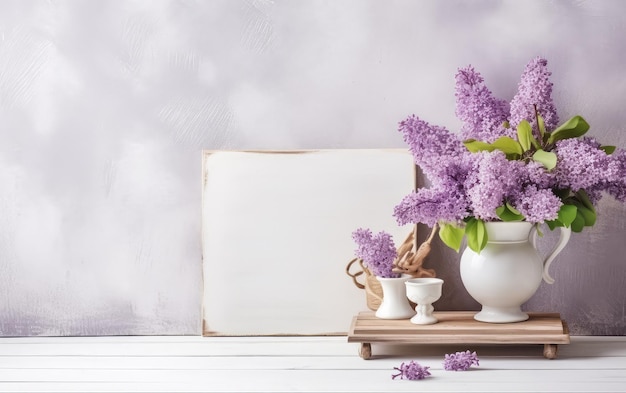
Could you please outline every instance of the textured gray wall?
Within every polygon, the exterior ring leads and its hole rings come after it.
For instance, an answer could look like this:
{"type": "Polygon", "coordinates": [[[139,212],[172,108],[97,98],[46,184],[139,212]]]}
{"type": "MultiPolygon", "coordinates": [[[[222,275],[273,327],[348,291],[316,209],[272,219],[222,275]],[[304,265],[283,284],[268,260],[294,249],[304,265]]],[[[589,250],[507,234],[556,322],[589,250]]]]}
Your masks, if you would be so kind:
{"type": "MultiPolygon", "coordinates": [[[[201,317],[200,191],[201,149],[260,149],[404,147],[395,125],[410,112],[454,130],[460,125],[454,116],[453,76],[457,68],[471,63],[482,72],[494,93],[510,100],[526,61],[537,55],[547,56],[555,84],[555,97],[562,119],[579,112],[592,124],[592,134],[608,144],[626,146],[626,92],[625,4],[619,1],[296,1],[244,0],[42,1],[2,0],[0,4],[0,335],[199,334],[201,317]]],[[[576,334],[626,334],[625,309],[626,208],[607,200],[599,208],[599,223],[591,230],[577,236],[554,265],[555,285],[542,287],[528,308],[562,311],[576,334]]],[[[475,306],[458,282],[458,256],[437,247],[429,261],[448,282],[440,307],[459,308],[475,306]]]]}

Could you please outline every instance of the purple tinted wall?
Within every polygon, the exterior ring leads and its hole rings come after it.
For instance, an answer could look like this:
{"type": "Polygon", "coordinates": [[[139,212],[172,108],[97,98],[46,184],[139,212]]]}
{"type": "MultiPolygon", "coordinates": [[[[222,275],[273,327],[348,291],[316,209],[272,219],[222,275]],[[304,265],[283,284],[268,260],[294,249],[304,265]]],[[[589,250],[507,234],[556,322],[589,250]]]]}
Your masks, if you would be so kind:
{"type": "MultiPolygon", "coordinates": [[[[454,114],[453,77],[457,67],[471,64],[479,69],[496,95],[510,100],[526,61],[538,54],[547,58],[553,74],[555,100],[563,119],[580,112],[592,126],[591,133],[605,143],[626,146],[626,77],[625,4],[620,1],[394,1],[360,0],[324,1],[220,0],[56,1],[8,0],[0,3],[0,308],[0,335],[199,334],[201,319],[200,185],[201,149],[404,148],[395,124],[412,112],[455,131],[460,125],[454,114]]],[[[577,334],[625,334],[626,209],[608,200],[600,206],[597,226],[578,236],[554,264],[555,285],[542,287],[528,305],[529,309],[561,311],[577,334]]],[[[448,280],[442,306],[457,308],[475,307],[458,281],[457,256],[436,248],[429,262],[448,280]]]]}

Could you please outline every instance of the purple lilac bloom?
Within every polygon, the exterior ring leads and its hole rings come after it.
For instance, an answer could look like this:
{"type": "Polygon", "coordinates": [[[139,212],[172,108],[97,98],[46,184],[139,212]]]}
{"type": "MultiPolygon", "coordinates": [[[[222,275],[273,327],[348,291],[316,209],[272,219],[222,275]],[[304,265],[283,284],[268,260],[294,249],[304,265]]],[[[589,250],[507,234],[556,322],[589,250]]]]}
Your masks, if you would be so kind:
{"type": "Polygon", "coordinates": [[[597,203],[601,198],[604,191],[605,192],[613,196],[617,201],[626,202],[626,150],[621,149],[617,149],[613,154],[606,156],[609,161],[608,168],[605,179],[591,187],[585,189],[586,192],[593,204],[597,203]]]}
{"type": "Polygon", "coordinates": [[[485,86],[483,77],[470,66],[459,70],[455,77],[456,81],[456,115],[463,123],[460,134],[462,140],[473,139],[491,143],[501,136],[515,137],[515,130],[506,128],[502,125],[509,118],[509,106],[506,101],[495,98],[490,90],[485,86]]]}
{"type": "Polygon", "coordinates": [[[440,221],[462,224],[463,219],[471,216],[487,221],[498,220],[496,209],[507,201],[520,212],[528,222],[538,223],[557,218],[562,202],[554,190],[585,191],[595,205],[605,192],[622,202],[626,201],[626,151],[619,149],[612,154],[606,154],[594,138],[573,138],[558,141],[555,145],[543,146],[557,155],[557,166],[549,172],[542,164],[526,158],[508,161],[501,151],[470,153],[460,141],[468,138],[491,142],[503,135],[515,137],[515,130],[520,121],[527,120],[532,124],[536,137],[538,132],[536,121],[535,108],[543,118],[548,132],[556,128],[559,121],[552,98],[552,86],[546,60],[537,56],[528,63],[521,77],[517,93],[511,102],[509,119],[512,129],[504,129],[502,124],[510,110],[506,103],[495,98],[485,85],[483,77],[470,66],[459,70],[456,76],[456,113],[463,125],[459,135],[451,134],[446,128],[431,125],[413,115],[400,123],[399,129],[410,149],[416,164],[420,166],[430,181],[431,188],[418,190],[406,196],[393,210],[398,224],[423,223],[431,226],[440,221]]]}
{"type": "Polygon", "coordinates": [[[436,171],[431,179],[429,174],[429,179],[433,186],[440,186],[448,188],[458,187],[464,183],[467,177],[475,168],[477,156],[466,150],[462,155],[453,157],[449,156],[443,156],[437,160],[436,171]]]}
{"type": "Polygon", "coordinates": [[[594,184],[585,188],[584,189],[592,203],[595,205],[601,198],[604,192],[605,192],[613,196],[617,201],[626,202],[626,150],[621,149],[617,149],[613,154],[605,156],[608,161],[607,169],[602,179],[600,179],[594,184]]]}
{"type": "Polygon", "coordinates": [[[414,115],[399,123],[399,130],[403,135],[404,140],[408,145],[416,164],[420,166],[427,176],[434,177],[438,169],[438,163],[444,157],[459,157],[466,152],[466,149],[454,134],[442,127],[431,125],[414,115]]]}
{"type": "Polygon", "coordinates": [[[444,361],[444,369],[448,371],[466,371],[473,365],[479,366],[479,360],[475,351],[471,353],[468,349],[467,351],[463,352],[457,352],[453,354],[446,354],[444,361]]]}
{"type": "Polygon", "coordinates": [[[603,190],[599,186],[588,189],[585,190],[585,191],[591,202],[594,206],[599,202],[603,195],[603,190]]]}
{"type": "Polygon", "coordinates": [[[510,122],[512,127],[516,130],[518,124],[524,119],[530,122],[534,130],[538,130],[536,119],[535,110],[533,105],[536,105],[539,114],[543,117],[547,131],[553,131],[557,126],[559,121],[555,106],[551,97],[553,84],[549,80],[551,73],[547,68],[547,60],[537,57],[528,63],[525,70],[522,75],[518,87],[518,92],[514,97],[510,104],[510,122]]]}
{"type": "Polygon", "coordinates": [[[557,181],[556,174],[552,171],[547,171],[544,166],[540,163],[535,161],[529,161],[524,167],[524,180],[526,184],[534,184],[539,188],[548,189],[557,188],[557,181]]]}
{"type": "Polygon", "coordinates": [[[426,378],[432,374],[428,371],[430,367],[426,366],[421,366],[420,364],[413,361],[410,361],[408,364],[403,362],[399,367],[394,367],[394,369],[400,372],[397,374],[392,374],[392,380],[399,376],[401,379],[414,380],[420,380],[426,378]]]}
{"type": "Polygon", "coordinates": [[[423,223],[431,227],[439,221],[452,222],[460,222],[469,215],[469,202],[463,187],[466,179],[473,168],[473,163],[477,158],[467,150],[459,157],[443,156],[438,161],[437,173],[428,176],[432,183],[431,188],[421,188],[405,197],[394,209],[394,216],[400,226],[409,223],[423,223]]]}
{"type": "Polygon", "coordinates": [[[610,156],[612,160],[611,166],[612,168],[611,172],[612,176],[609,180],[609,184],[606,187],[606,191],[616,199],[622,202],[626,202],[626,150],[619,149],[610,156]]]}
{"type": "Polygon", "coordinates": [[[558,212],[563,204],[560,198],[553,193],[550,189],[538,189],[535,185],[531,185],[525,188],[524,192],[512,201],[516,209],[524,216],[526,221],[533,223],[542,223],[547,220],[554,220],[558,218],[558,212]]]}
{"type": "Polygon", "coordinates": [[[353,232],[352,236],[358,247],[355,251],[355,255],[359,258],[363,260],[363,264],[376,276],[386,278],[399,277],[399,274],[392,272],[393,267],[393,263],[397,256],[397,250],[390,234],[383,231],[374,236],[369,229],[359,228],[353,232]]]}
{"type": "Polygon", "coordinates": [[[486,221],[499,220],[496,212],[496,208],[504,204],[508,197],[512,195],[516,195],[521,189],[520,183],[523,164],[521,161],[511,161],[507,160],[505,154],[500,151],[495,151],[491,152],[485,152],[475,153],[477,159],[475,168],[469,175],[466,181],[467,194],[470,204],[473,216],[486,221]]]}
{"type": "Polygon", "coordinates": [[[613,157],[608,155],[603,151],[597,148],[595,140],[591,139],[580,139],[572,138],[563,140],[557,142],[556,147],[554,151],[557,155],[557,165],[554,170],[556,177],[558,187],[563,189],[570,188],[575,192],[581,189],[591,189],[600,187],[609,180],[613,180],[619,171],[618,167],[611,164],[613,157]]]}
{"type": "Polygon", "coordinates": [[[467,204],[464,196],[458,186],[450,188],[422,188],[406,196],[394,209],[394,215],[399,225],[421,222],[431,227],[441,220],[448,222],[458,222],[467,216],[467,204]]]}

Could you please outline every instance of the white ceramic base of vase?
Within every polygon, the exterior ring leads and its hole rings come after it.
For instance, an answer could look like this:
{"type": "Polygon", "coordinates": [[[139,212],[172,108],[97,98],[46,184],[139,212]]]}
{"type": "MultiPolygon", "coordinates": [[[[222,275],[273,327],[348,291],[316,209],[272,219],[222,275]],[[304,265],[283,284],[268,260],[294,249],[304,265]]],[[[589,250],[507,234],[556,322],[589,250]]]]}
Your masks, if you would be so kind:
{"type": "Polygon", "coordinates": [[[498,307],[491,307],[483,306],[481,311],[474,316],[474,319],[478,321],[492,323],[506,323],[521,322],[529,319],[529,315],[523,312],[519,307],[502,308],[498,307]]]}
{"type": "Polygon", "coordinates": [[[431,316],[417,314],[413,317],[410,320],[411,323],[419,325],[429,325],[434,324],[438,322],[437,318],[431,315],[431,316]]]}
{"type": "Polygon", "coordinates": [[[376,317],[382,319],[389,319],[393,320],[398,319],[408,319],[415,315],[415,313],[410,305],[407,300],[406,307],[404,304],[400,305],[394,305],[394,307],[386,307],[383,299],[383,302],[375,314],[376,317]]]}
{"type": "MultiPolygon", "coordinates": [[[[419,325],[429,325],[434,324],[438,322],[437,318],[433,316],[434,307],[430,304],[417,304],[415,308],[416,314],[410,320],[411,323],[419,325]]],[[[438,286],[439,294],[441,287],[441,282],[438,286]]],[[[426,289],[424,293],[429,293],[430,289],[426,289]]],[[[415,295],[415,291],[413,287],[412,294],[415,295]]]]}

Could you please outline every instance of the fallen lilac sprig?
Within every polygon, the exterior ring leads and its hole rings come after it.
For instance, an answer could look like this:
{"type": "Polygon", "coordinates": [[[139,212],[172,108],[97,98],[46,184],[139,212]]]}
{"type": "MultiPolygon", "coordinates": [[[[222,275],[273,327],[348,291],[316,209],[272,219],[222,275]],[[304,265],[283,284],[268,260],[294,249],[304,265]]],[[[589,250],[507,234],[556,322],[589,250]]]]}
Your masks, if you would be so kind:
{"type": "Polygon", "coordinates": [[[476,352],[471,352],[468,350],[464,352],[457,352],[453,354],[446,354],[444,362],[444,369],[448,371],[466,371],[473,365],[479,366],[479,360],[477,356],[476,352]]]}
{"type": "Polygon", "coordinates": [[[394,369],[400,372],[397,374],[392,374],[392,380],[399,376],[401,379],[414,380],[420,380],[426,378],[432,374],[427,370],[431,367],[425,366],[421,366],[420,364],[413,361],[411,361],[407,364],[403,362],[399,367],[394,367],[394,369]]]}

